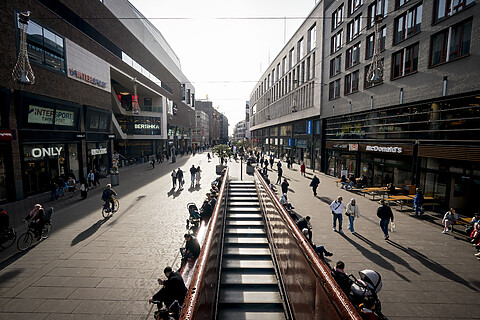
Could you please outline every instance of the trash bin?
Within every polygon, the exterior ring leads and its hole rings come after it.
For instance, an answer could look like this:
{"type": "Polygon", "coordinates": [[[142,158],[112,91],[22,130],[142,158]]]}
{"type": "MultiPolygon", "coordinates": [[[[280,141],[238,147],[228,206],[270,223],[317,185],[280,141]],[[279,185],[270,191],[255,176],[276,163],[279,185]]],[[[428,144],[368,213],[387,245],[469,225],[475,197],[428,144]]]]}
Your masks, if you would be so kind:
{"type": "Polygon", "coordinates": [[[110,175],[111,185],[114,186],[120,185],[119,184],[119,174],[112,174],[110,175]]]}

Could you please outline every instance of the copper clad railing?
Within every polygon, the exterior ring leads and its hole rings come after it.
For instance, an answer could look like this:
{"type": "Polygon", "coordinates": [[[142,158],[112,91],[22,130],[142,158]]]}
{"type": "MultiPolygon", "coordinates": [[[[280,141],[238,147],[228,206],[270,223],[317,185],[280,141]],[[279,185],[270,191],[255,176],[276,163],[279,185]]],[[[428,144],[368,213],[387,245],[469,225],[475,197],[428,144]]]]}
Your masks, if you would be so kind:
{"type": "Polygon", "coordinates": [[[190,282],[189,288],[182,312],[180,318],[182,320],[202,319],[209,320],[214,319],[215,308],[216,302],[217,286],[219,279],[219,273],[221,253],[222,246],[221,245],[224,219],[226,204],[226,186],[228,182],[228,169],[227,167],[219,193],[216,205],[213,214],[209,223],[205,239],[200,256],[197,259],[194,272],[190,282]]]}
{"type": "Polygon", "coordinates": [[[361,318],[358,313],[332,277],[329,267],[322,261],[318,257],[290,216],[285,210],[274,193],[268,186],[257,170],[255,170],[256,186],[270,239],[272,249],[276,259],[277,266],[281,275],[290,308],[294,318],[303,320],[314,319],[349,319],[360,320],[361,318]]]}

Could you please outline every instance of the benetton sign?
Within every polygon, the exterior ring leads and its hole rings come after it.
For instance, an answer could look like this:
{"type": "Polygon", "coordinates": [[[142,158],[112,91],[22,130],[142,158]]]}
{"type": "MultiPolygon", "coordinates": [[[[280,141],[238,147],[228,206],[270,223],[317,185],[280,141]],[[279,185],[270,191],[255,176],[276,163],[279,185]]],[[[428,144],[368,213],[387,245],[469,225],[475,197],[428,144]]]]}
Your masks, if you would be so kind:
{"type": "Polygon", "coordinates": [[[103,88],[106,88],[107,84],[106,82],[102,81],[84,73],[77,70],[73,68],[70,68],[69,71],[71,76],[73,76],[77,78],[85,81],[103,88]]]}

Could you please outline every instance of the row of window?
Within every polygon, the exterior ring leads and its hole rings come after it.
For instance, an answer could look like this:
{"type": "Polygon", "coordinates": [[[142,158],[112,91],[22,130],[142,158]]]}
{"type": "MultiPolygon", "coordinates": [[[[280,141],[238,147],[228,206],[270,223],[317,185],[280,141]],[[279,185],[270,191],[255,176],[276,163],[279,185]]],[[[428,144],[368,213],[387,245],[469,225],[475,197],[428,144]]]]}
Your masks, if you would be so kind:
{"type": "MultiPolygon", "coordinates": [[[[436,34],[431,37],[429,65],[434,66],[468,55],[470,51],[472,20],[470,19],[448,28],[441,32],[436,34]]],[[[393,53],[391,61],[391,79],[393,80],[417,72],[418,68],[419,48],[418,42],[393,53]]],[[[344,94],[349,94],[358,91],[359,69],[346,75],[345,80],[344,94]]],[[[361,42],[359,42],[346,51],[346,69],[359,64],[359,54],[361,42]]],[[[329,99],[331,100],[340,97],[340,78],[329,83],[329,99]]],[[[330,76],[338,75],[341,71],[341,54],[330,61],[330,76]]],[[[372,86],[365,77],[365,88],[372,86]]],[[[365,76],[367,73],[369,65],[365,67],[365,76]]]]}
{"type": "MultiPolygon", "coordinates": [[[[463,10],[469,6],[474,4],[476,0],[434,0],[433,19],[433,23],[436,23],[463,10]]],[[[400,29],[395,28],[399,33],[408,35],[410,31],[414,33],[421,22],[421,6],[418,5],[404,13],[398,22],[398,26],[400,29]]],[[[388,0],[375,0],[368,6],[367,13],[367,28],[373,27],[376,16],[386,17],[388,12],[388,0]]],[[[331,29],[332,31],[342,24],[345,12],[343,3],[331,14],[331,29]]],[[[363,4],[363,0],[348,0],[347,7],[347,17],[349,17],[356,12],[363,4]]],[[[395,0],[395,10],[398,10],[406,4],[410,2],[410,0],[395,0]]]]}
{"type": "MultiPolygon", "coordinates": [[[[295,47],[291,48],[286,56],[282,57],[281,63],[279,62],[259,85],[256,90],[254,98],[256,100],[265,93],[290,70],[304,58],[309,53],[315,49],[317,45],[316,32],[317,34],[316,25],[315,23],[307,32],[307,43],[306,52],[304,51],[305,43],[303,36],[297,43],[295,47]],[[296,57],[295,54],[295,48],[296,50],[296,57]]],[[[296,79],[294,75],[291,81],[304,82],[304,72],[302,72],[303,79],[296,79]]],[[[310,72],[308,66],[307,68],[308,72],[310,72]]],[[[304,65],[301,69],[305,69],[304,65]]],[[[300,72],[296,73],[300,75],[300,72]]]]}

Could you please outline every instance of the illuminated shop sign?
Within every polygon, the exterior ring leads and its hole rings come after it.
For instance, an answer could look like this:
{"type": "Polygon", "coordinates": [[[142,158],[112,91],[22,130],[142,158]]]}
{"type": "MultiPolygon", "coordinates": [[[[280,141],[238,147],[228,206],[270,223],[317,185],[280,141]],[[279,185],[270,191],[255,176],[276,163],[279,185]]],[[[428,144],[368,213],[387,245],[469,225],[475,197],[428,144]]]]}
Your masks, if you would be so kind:
{"type": "Polygon", "coordinates": [[[77,70],[73,68],[70,68],[69,71],[71,76],[73,76],[79,79],[83,80],[87,82],[98,86],[104,88],[106,88],[107,84],[106,82],[102,81],[84,73],[77,70]]]}
{"type": "Polygon", "coordinates": [[[0,130],[0,140],[13,140],[13,132],[10,130],[0,130]]]}
{"type": "Polygon", "coordinates": [[[375,146],[371,146],[367,145],[366,147],[366,151],[380,152],[389,153],[402,153],[403,151],[402,147],[387,147],[375,146]]]}
{"type": "Polygon", "coordinates": [[[91,149],[90,151],[91,155],[96,155],[107,154],[107,148],[99,148],[97,149],[91,149]]]}
{"type": "Polygon", "coordinates": [[[148,129],[159,130],[160,128],[161,127],[157,124],[135,124],[134,127],[136,129],[148,129]]]}
{"type": "Polygon", "coordinates": [[[62,126],[75,126],[75,113],[70,111],[60,110],[59,109],[55,110],[51,108],[39,107],[40,106],[29,105],[28,118],[28,123],[47,124],[53,124],[53,120],[55,117],[55,124],[62,126]]]}
{"type": "Polygon", "coordinates": [[[35,158],[43,158],[47,156],[59,156],[63,148],[64,147],[51,147],[47,148],[32,148],[31,151],[31,155],[35,158]]]}

